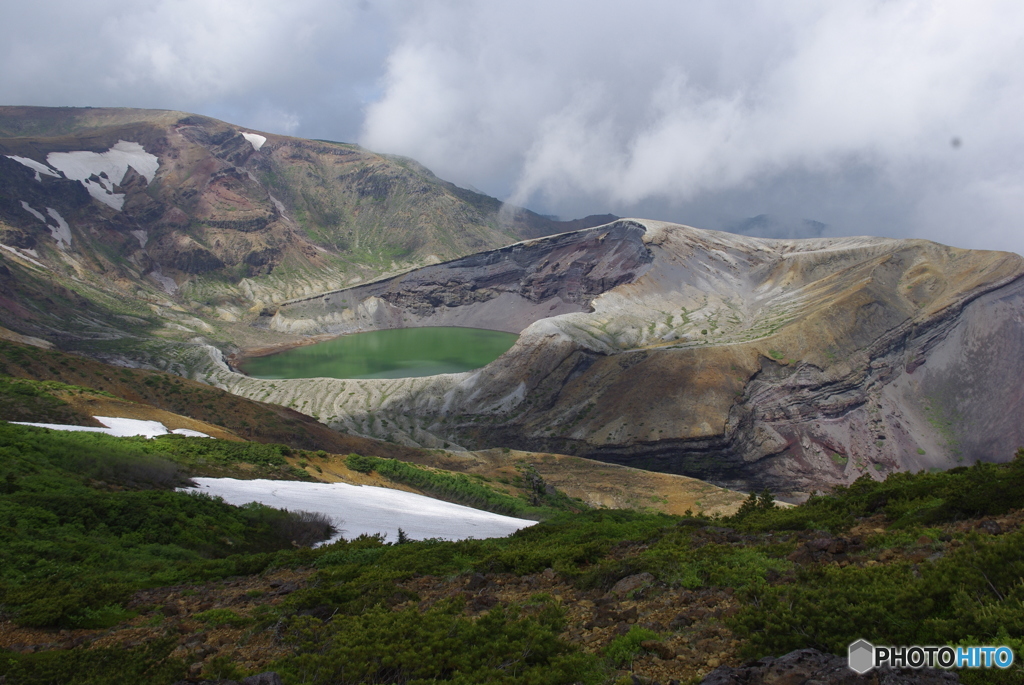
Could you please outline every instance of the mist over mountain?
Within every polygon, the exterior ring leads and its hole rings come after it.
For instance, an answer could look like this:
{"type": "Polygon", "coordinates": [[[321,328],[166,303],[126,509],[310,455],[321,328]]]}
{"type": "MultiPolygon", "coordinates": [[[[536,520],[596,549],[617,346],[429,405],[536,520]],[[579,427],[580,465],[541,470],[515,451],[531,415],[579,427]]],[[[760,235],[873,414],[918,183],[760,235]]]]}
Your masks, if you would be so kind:
{"type": "Polygon", "coordinates": [[[798,239],[821,238],[828,227],[824,223],[809,219],[792,220],[768,214],[761,214],[735,223],[725,228],[728,232],[755,237],[775,239],[798,239]]]}

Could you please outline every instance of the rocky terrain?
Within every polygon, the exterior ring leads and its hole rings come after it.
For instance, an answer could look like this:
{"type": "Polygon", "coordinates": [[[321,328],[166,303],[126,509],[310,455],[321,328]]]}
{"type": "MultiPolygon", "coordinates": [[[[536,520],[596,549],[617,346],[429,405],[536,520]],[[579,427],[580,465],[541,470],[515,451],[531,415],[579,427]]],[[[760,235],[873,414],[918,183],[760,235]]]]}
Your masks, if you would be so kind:
{"type": "Polygon", "coordinates": [[[0,107],[0,242],[4,268],[0,273],[0,320],[18,333],[60,340],[65,347],[117,348],[111,341],[134,337],[180,341],[203,335],[226,346],[236,339],[246,342],[244,322],[272,303],[325,291],[530,238],[603,223],[615,217],[595,217],[569,222],[554,221],[440,180],[412,160],[373,154],[354,145],[263,134],[197,115],[160,110],[0,107]]]}
{"type": "Polygon", "coordinates": [[[402,326],[455,325],[522,331],[511,351],[480,371],[425,379],[264,381],[235,374],[213,356],[206,364],[206,380],[239,394],[298,408],[333,426],[409,444],[479,448],[495,446],[568,454],[703,478],[746,490],[768,486],[797,500],[818,488],[900,470],[942,469],[978,460],[1007,461],[1023,440],[1021,387],[1004,379],[1019,377],[1024,352],[1021,314],[1024,260],[1014,254],[954,249],[928,242],[873,238],[766,240],[643,220],[623,220],[604,226],[532,241],[430,267],[376,283],[285,303],[259,320],[266,329],[317,335],[402,326]]]}

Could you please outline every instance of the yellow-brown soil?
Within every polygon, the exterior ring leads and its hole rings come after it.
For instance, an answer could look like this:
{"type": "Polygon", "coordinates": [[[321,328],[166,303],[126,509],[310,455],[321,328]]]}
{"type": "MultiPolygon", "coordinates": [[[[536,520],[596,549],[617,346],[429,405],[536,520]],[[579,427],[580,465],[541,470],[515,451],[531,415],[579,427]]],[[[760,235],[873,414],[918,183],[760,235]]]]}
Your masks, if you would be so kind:
{"type": "Polygon", "coordinates": [[[688,477],[648,471],[565,455],[498,449],[473,452],[457,452],[438,450],[427,450],[404,460],[421,465],[456,472],[480,475],[498,482],[497,487],[506,489],[513,494],[520,494],[510,483],[519,475],[519,468],[526,464],[533,465],[546,482],[574,498],[579,498],[592,507],[647,509],[678,515],[686,512],[729,515],[737,510],[745,498],[743,494],[688,477]]]}

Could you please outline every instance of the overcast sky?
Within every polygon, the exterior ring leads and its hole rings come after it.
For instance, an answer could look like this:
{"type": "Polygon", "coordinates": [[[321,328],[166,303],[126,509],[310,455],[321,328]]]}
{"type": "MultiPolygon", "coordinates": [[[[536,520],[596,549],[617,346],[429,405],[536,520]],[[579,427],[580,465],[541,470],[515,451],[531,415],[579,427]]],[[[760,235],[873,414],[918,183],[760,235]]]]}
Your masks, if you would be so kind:
{"type": "Polygon", "coordinates": [[[0,53],[0,104],[128,106],[187,110],[263,131],[360,143],[368,149],[411,156],[449,180],[563,219],[601,212],[666,219],[719,230],[765,212],[794,227],[804,218],[824,222],[826,234],[928,238],[956,246],[1024,251],[1024,4],[1018,0],[837,2],[730,0],[685,1],[525,0],[506,1],[160,0],[140,3],[0,0],[0,24],[5,27],[0,53]]]}

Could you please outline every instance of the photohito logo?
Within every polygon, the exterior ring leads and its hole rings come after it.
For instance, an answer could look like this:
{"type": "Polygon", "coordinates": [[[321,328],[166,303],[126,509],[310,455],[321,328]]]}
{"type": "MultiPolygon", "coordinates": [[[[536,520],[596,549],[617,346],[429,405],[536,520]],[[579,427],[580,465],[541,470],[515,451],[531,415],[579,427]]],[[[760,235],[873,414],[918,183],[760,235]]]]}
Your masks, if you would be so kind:
{"type": "Polygon", "coordinates": [[[907,647],[885,646],[875,646],[861,638],[848,646],[848,667],[860,675],[874,668],[887,665],[896,668],[908,668],[937,667],[945,669],[955,668],[1008,668],[1014,663],[1014,652],[1007,646],[974,646],[970,647],[936,646],[911,646],[907,647]]]}

